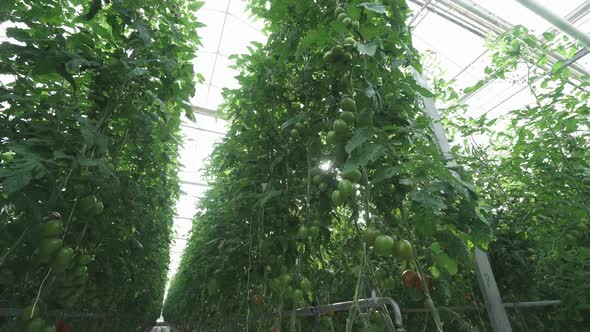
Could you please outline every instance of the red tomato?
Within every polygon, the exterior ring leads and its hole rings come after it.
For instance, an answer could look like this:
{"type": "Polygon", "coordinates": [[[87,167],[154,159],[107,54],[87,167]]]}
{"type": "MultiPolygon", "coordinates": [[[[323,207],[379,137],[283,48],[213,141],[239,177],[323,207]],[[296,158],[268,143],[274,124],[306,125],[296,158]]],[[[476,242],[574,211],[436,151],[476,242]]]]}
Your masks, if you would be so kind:
{"type": "Polygon", "coordinates": [[[255,295],[254,301],[256,305],[262,305],[264,301],[262,296],[257,294],[258,295],[255,295]]]}
{"type": "Polygon", "coordinates": [[[464,297],[466,302],[469,303],[473,303],[474,301],[473,293],[470,291],[468,291],[465,295],[464,297]]]}
{"type": "Polygon", "coordinates": [[[406,270],[402,273],[401,278],[403,283],[405,287],[413,288],[416,286],[417,280],[419,280],[417,273],[412,270],[406,270]]]}
{"type": "Polygon", "coordinates": [[[278,332],[278,331],[277,327],[273,326],[270,328],[269,328],[268,332],[278,332]]]}
{"type": "Polygon", "coordinates": [[[56,322],[56,332],[70,332],[70,327],[63,321],[60,320],[56,322]]]}
{"type": "MultiPolygon", "coordinates": [[[[428,289],[431,290],[433,286],[432,278],[431,276],[426,274],[424,277],[425,278],[428,289]]],[[[423,288],[423,284],[422,280],[418,277],[417,276],[416,282],[416,286],[418,289],[422,289],[423,288]]]]}

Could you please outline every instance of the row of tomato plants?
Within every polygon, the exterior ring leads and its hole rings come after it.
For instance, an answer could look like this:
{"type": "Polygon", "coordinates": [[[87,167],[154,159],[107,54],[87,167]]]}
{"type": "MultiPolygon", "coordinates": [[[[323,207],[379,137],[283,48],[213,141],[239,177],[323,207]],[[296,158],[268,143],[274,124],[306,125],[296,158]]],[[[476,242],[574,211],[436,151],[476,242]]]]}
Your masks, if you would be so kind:
{"type": "Polygon", "coordinates": [[[525,104],[510,109],[501,105],[496,109],[476,117],[466,116],[465,107],[456,102],[460,95],[441,80],[438,85],[440,101],[453,106],[445,110],[446,126],[451,137],[459,138],[453,144],[459,162],[471,170],[482,199],[491,209],[490,219],[496,234],[489,251],[492,264],[504,301],[511,302],[556,299],[563,301],[560,306],[543,310],[508,311],[514,330],[584,331],[590,324],[590,285],[587,281],[590,259],[590,132],[589,80],[573,66],[575,54],[584,47],[566,36],[548,33],[538,36],[524,27],[520,26],[499,36],[489,43],[491,58],[484,79],[468,90],[478,89],[490,81],[514,79],[516,87],[523,91],[519,96],[530,96],[525,104]],[[564,59],[559,61],[552,60],[556,55],[564,59]]]}
{"type": "Polygon", "coordinates": [[[155,321],[160,314],[165,286],[175,202],[179,194],[177,152],[181,114],[192,115],[188,100],[194,93],[194,75],[191,62],[198,43],[195,28],[199,26],[193,14],[201,4],[181,0],[132,2],[124,1],[58,1],[7,1],[0,7],[0,22],[7,26],[7,39],[0,46],[0,72],[8,80],[0,88],[0,192],[0,307],[26,308],[18,318],[6,321],[11,330],[36,331],[53,331],[55,316],[79,312],[96,314],[95,321],[105,321],[107,330],[132,330],[145,321],[155,321]]]}
{"type": "Polygon", "coordinates": [[[164,307],[164,318],[203,328],[208,325],[228,329],[285,330],[318,328],[322,330],[387,329],[392,323],[386,308],[363,314],[358,305],[345,314],[300,321],[292,314],[296,308],[369,297],[374,293],[393,298],[403,306],[427,306],[433,318],[409,317],[409,325],[420,322],[428,330],[439,330],[444,326],[464,326],[471,317],[457,320],[436,310],[437,305],[464,302],[471,276],[470,250],[475,246],[485,246],[490,230],[472,185],[448,167],[439,152],[430,127],[431,120],[422,111],[422,96],[433,96],[414,81],[413,73],[422,70],[405,23],[409,10],[404,0],[370,2],[356,1],[273,1],[251,0],[252,13],[264,19],[269,36],[266,45],[254,45],[250,54],[236,58],[241,88],[227,91],[223,108],[232,125],[225,139],[214,150],[208,170],[212,185],[200,203],[202,211],[195,217],[192,232],[178,272],[174,277],[164,307]]]}

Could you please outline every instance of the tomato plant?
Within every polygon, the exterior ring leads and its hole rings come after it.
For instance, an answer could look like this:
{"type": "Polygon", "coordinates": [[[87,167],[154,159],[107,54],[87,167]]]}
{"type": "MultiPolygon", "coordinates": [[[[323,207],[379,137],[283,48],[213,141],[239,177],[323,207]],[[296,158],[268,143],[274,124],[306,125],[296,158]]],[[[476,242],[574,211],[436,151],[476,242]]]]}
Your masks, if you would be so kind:
{"type": "Polygon", "coordinates": [[[182,0],[133,2],[90,0],[7,1],[0,6],[0,21],[6,28],[7,40],[0,44],[0,74],[9,80],[0,86],[0,281],[0,306],[42,308],[39,318],[28,317],[11,330],[26,329],[37,331],[46,325],[41,318],[48,311],[78,311],[108,316],[110,330],[131,331],[144,321],[155,320],[160,314],[165,283],[174,206],[179,193],[177,152],[181,114],[192,115],[188,99],[194,94],[195,76],[191,63],[199,40],[194,31],[199,25],[193,14],[202,4],[182,0]]]}
{"type": "MultiPolygon", "coordinates": [[[[485,70],[486,78],[468,90],[474,91],[490,80],[517,76],[522,81],[524,92],[532,97],[526,105],[508,109],[500,118],[489,113],[473,118],[465,117],[462,106],[448,109],[446,123],[452,137],[462,138],[454,142],[458,161],[472,171],[483,204],[492,207],[490,217],[495,233],[494,241],[490,244],[489,253],[495,275],[504,301],[562,299],[563,305],[541,311],[525,310],[517,312],[510,312],[514,329],[566,331],[583,330],[590,324],[587,304],[590,300],[590,288],[586,281],[590,254],[590,239],[587,226],[590,222],[589,197],[590,136],[587,129],[590,125],[590,109],[587,101],[589,97],[587,77],[576,75],[566,60],[555,61],[548,58],[545,54],[560,53],[570,60],[581,47],[565,36],[557,37],[550,32],[538,37],[524,27],[520,26],[501,35],[489,44],[492,56],[490,64],[485,70]],[[481,137],[485,139],[471,141],[468,137],[481,137]]],[[[439,80],[440,96],[452,96],[452,89],[442,88],[445,84],[439,80]]],[[[474,297],[469,291],[465,296],[465,301],[472,302],[474,297]]]]}
{"type": "MultiPolygon", "coordinates": [[[[212,186],[200,202],[201,212],[195,216],[191,236],[165,302],[164,315],[169,320],[189,320],[202,327],[211,318],[227,329],[236,328],[227,317],[238,317],[238,329],[247,326],[258,331],[274,323],[287,330],[313,323],[285,318],[279,322],[269,322],[250,313],[254,305],[250,299],[256,294],[264,295],[265,303],[277,310],[289,310],[312,304],[323,304],[371,296],[372,290],[408,305],[424,302],[425,297],[439,304],[449,303],[451,296],[437,289],[414,289],[411,295],[396,276],[409,267],[423,274],[429,272],[437,282],[451,283],[471,267],[469,246],[484,245],[489,237],[489,226],[478,205],[476,192],[466,178],[456,178],[447,167],[432,137],[430,118],[422,111],[422,97],[432,94],[416,83],[411,72],[421,67],[405,22],[409,10],[404,1],[371,2],[319,0],[254,0],[249,2],[252,13],[264,19],[269,36],[266,43],[253,45],[249,54],[235,57],[241,88],[226,91],[223,109],[232,125],[227,136],[214,150],[208,171],[212,186]],[[214,279],[219,283],[219,292],[207,293],[207,284],[214,279]]],[[[356,307],[348,313],[349,317],[336,316],[330,321],[335,331],[372,324],[356,307]]],[[[428,326],[440,325],[438,318],[428,326]]]]}

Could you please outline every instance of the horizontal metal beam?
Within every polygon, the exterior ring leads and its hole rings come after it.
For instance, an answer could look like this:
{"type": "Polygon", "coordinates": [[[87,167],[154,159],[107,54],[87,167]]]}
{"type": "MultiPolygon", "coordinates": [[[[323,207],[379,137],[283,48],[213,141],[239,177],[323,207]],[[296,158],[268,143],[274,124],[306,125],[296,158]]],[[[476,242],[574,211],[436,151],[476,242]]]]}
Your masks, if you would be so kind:
{"type": "Polygon", "coordinates": [[[209,186],[205,183],[201,182],[197,182],[182,180],[178,181],[182,184],[194,185],[197,186],[203,187],[207,187],[209,186]]]}
{"type": "Polygon", "coordinates": [[[222,114],[214,110],[198,106],[194,106],[193,104],[192,108],[193,112],[198,114],[202,114],[208,116],[217,118],[226,120],[225,119],[227,118],[222,114]]]}
{"type": "Polygon", "coordinates": [[[223,136],[227,135],[225,134],[227,133],[212,130],[199,127],[192,126],[187,124],[181,124],[181,127],[183,127],[195,130],[207,132],[223,136]]]}
{"type": "Polygon", "coordinates": [[[554,26],[582,43],[585,47],[590,48],[590,34],[584,32],[566,20],[556,14],[541,4],[534,0],[515,0],[519,3],[554,26]]]}
{"type": "MultiPolygon", "coordinates": [[[[503,306],[510,309],[519,308],[538,308],[543,307],[560,305],[562,301],[558,300],[546,300],[544,301],[518,302],[504,303],[503,306]]],[[[475,305],[465,305],[463,306],[445,306],[437,307],[437,309],[449,311],[470,311],[477,310],[482,307],[475,305]]],[[[409,309],[402,309],[402,313],[423,313],[431,311],[425,308],[411,308],[409,309]]]]}
{"type": "Polygon", "coordinates": [[[358,305],[363,310],[385,306],[389,306],[393,310],[394,316],[394,324],[397,332],[404,332],[406,331],[404,327],[400,309],[397,303],[393,299],[385,297],[381,297],[379,298],[372,298],[360,299],[356,301],[349,301],[324,305],[302,308],[296,311],[296,316],[318,316],[322,314],[333,312],[347,311],[355,305],[358,305]]]}

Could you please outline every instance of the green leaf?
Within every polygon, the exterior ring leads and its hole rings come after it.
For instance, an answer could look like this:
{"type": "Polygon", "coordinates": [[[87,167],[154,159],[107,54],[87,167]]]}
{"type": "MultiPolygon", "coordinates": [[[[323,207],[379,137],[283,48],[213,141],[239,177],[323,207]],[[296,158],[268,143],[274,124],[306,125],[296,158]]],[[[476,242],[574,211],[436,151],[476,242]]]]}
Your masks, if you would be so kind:
{"type": "Polygon", "coordinates": [[[543,38],[547,40],[548,41],[552,41],[555,37],[555,35],[549,32],[544,32],[543,34],[543,38]]]}
{"type": "Polygon", "coordinates": [[[428,98],[432,98],[436,96],[433,93],[427,89],[423,87],[418,84],[416,84],[415,83],[414,88],[418,93],[424,97],[428,98]]]}
{"type": "Polygon", "coordinates": [[[465,88],[463,91],[465,94],[471,94],[476,91],[478,90],[485,85],[486,81],[487,80],[480,80],[474,85],[470,87],[465,88]]]}
{"type": "Polygon", "coordinates": [[[447,254],[443,253],[438,253],[436,256],[435,261],[437,266],[446,270],[450,273],[448,274],[455,275],[458,271],[458,267],[456,262],[450,257],[447,254]]]}
{"type": "Polygon", "coordinates": [[[412,200],[419,203],[424,207],[428,207],[436,214],[440,214],[443,209],[446,209],[446,204],[439,198],[433,195],[429,195],[424,192],[420,191],[412,191],[411,196],[412,200]]]}
{"type": "Polygon", "coordinates": [[[349,172],[360,167],[366,166],[368,162],[376,160],[381,157],[385,154],[386,150],[383,146],[375,143],[370,143],[359,148],[355,150],[353,154],[350,156],[345,165],[343,171],[344,173],[349,172]]]}
{"type": "Polygon", "coordinates": [[[353,131],[353,136],[348,142],[345,147],[345,151],[349,154],[351,154],[356,148],[360,146],[369,139],[370,135],[368,128],[358,128],[353,131]]]}
{"type": "Polygon", "coordinates": [[[10,163],[8,167],[0,168],[0,178],[2,182],[3,189],[9,193],[14,193],[22,189],[29,184],[31,180],[41,178],[47,174],[47,170],[43,163],[43,159],[36,153],[31,151],[25,141],[24,143],[14,144],[11,147],[16,154],[15,159],[10,163]]]}
{"type": "Polygon", "coordinates": [[[392,178],[394,176],[399,174],[399,169],[398,167],[388,166],[382,166],[378,168],[377,169],[371,181],[373,183],[378,183],[385,180],[392,178]]]}
{"type": "Polygon", "coordinates": [[[362,54],[369,55],[367,56],[374,57],[375,55],[377,50],[380,46],[382,42],[378,39],[376,39],[366,44],[361,43],[357,43],[356,46],[357,50],[362,54]]]}
{"type": "Polygon", "coordinates": [[[276,197],[280,196],[282,193],[282,191],[278,190],[270,190],[257,202],[256,202],[255,206],[263,207],[265,206],[267,202],[276,197]]]}

